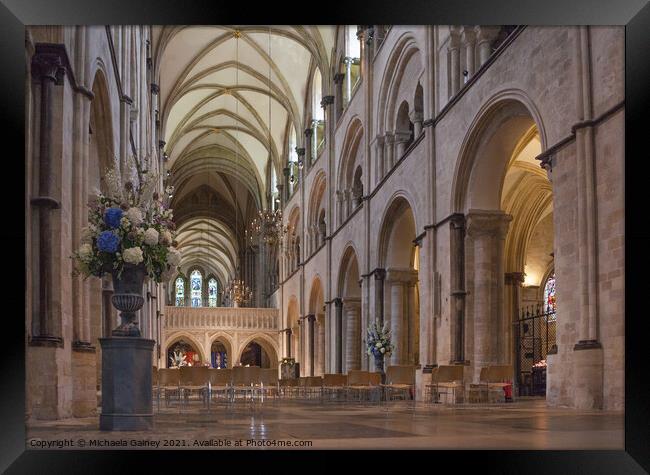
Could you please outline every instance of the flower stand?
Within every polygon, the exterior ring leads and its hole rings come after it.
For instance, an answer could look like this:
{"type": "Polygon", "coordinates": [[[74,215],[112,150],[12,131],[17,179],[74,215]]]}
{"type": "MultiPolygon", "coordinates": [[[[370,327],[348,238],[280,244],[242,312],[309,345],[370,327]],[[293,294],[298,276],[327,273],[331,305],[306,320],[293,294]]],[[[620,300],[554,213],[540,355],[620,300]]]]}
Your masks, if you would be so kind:
{"type": "Polygon", "coordinates": [[[153,411],[152,376],[154,340],[134,337],[99,338],[102,354],[102,409],[99,422],[100,430],[109,431],[140,431],[153,429],[153,411]]]}

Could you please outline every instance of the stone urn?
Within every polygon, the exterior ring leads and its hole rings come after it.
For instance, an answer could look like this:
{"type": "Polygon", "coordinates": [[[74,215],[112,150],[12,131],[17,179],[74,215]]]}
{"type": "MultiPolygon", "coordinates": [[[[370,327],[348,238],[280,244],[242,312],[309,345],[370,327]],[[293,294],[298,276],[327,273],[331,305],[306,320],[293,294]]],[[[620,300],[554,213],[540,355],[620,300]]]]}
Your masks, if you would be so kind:
{"type": "Polygon", "coordinates": [[[135,313],[142,308],[144,301],[142,294],[144,280],[147,274],[143,263],[136,265],[125,263],[121,274],[118,278],[118,273],[115,269],[111,271],[114,291],[111,301],[114,307],[120,311],[121,324],[111,332],[113,336],[128,337],[140,337],[141,333],[138,324],[135,320],[136,316],[135,313]]]}

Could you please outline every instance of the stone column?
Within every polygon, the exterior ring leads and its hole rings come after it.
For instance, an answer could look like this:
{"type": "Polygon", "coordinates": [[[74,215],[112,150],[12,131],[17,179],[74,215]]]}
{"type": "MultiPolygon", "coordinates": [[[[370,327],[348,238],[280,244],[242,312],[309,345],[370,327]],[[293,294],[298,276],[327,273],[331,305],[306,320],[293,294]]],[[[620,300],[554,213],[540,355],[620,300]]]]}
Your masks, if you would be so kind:
{"type": "Polygon", "coordinates": [[[473,240],[474,252],[474,356],[473,366],[476,380],[479,376],[480,369],[485,366],[498,363],[498,356],[502,350],[499,345],[503,343],[503,335],[497,336],[503,330],[500,326],[503,319],[503,288],[504,274],[501,269],[503,268],[503,243],[512,217],[501,211],[482,211],[471,210],[467,218],[467,231],[473,240]]]}
{"type": "Polygon", "coordinates": [[[498,33],[499,29],[498,27],[481,25],[475,27],[476,39],[479,57],[479,67],[483,65],[488,60],[492,53],[492,49],[491,45],[498,33]]]}
{"type": "MultiPolygon", "coordinates": [[[[74,120],[74,159],[73,217],[72,232],[73,244],[77,249],[81,244],[81,229],[88,224],[86,205],[88,194],[88,181],[87,176],[89,153],[88,125],[90,118],[90,103],[94,96],[92,92],[86,91],[75,96],[75,103],[77,110],[74,120]]],[[[77,351],[95,351],[91,344],[90,325],[91,316],[85,305],[85,300],[89,298],[84,280],[81,275],[73,276],[72,283],[73,315],[73,348],[77,351]]]]}
{"type": "Polygon", "coordinates": [[[460,89],[460,37],[459,32],[456,27],[451,27],[450,34],[450,38],[448,48],[448,52],[450,59],[449,63],[450,71],[449,70],[451,86],[450,97],[456,95],[460,89]]]}
{"type": "Polygon", "coordinates": [[[377,268],[374,273],[375,283],[375,290],[376,312],[377,310],[376,318],[376,322],[383,328],[384,322],[384,282],[386,275],[386,270],[381,268],[377,268]]]}
{"type": "Polygon", "coordinates": [[[394,135],[395,146],[396,148],[396,153],[393,159],[393,165],[400,159],[404,156],[408,142],[410,138],[410,131],[396,131],[394,135]]]}
{"type": "Polygon", "coordinates": [[[298,348],[296,358],[300,363],[301,369],[301,374],[306,374],[306,366],[304,349],[305,335],[304,327],[303,322],[303,318],[299,317],[297,322],[298,326],[298,348]]]}
{"type": "Polygon", "coordinates": [[[335,103],[336,101],[335,109],[335,113],[334,126],[339,119],[343,109],[343,89],[342,85],[345,74],[339,72],[339,73],[334,74],[333,79],[334,84],[335,84],[334,88],[336,92],[335,97],[335,103]]]}
{"type": "Polygon", "coordinates": [[[422,132],[423,128],[423,112],[414,110],[410,114],[410,119],[412,123],[413,121],[414,127],[414,139],[418,138],[422,132]]]}
{"type": "Polygon", "coordinates": [[[406,315],[406,329],[407,343],[405,347],[406,351],[406,358],[407,364],[416,364],[416,355],[420,352],[416,345],[416,336],[419,336],[419,315],[416,311],[416,307],[415,303],[416,299],[416,280],[409,280],[405,286],[408,311],[406,315]]]}
{"type": "Polygon", "coordinates": [[[315,327],[314,329],[315,316],[314,314],[310,314],[306,316],[308,324],[307,332],[308,356],[308,376],[314,376],[315,374],[315,327]]]}
{"type": "Polygon", "coordinates": [[[342,315],[343,311],[342,300],[339,298],[334,299],[335,309],[335,369],[336,373],[342,373],[342,315]]]}
{"type": "Polygon", "coordinates": [[[395,162],[394,154],[395,150],[395,137],[393,133],[387,132],[385,135],[385,139],[384,154],[385,160],[384,175],[389,172],[392,168],[395,162]]]}
{"type": "Polygon", "coordinates": [[[52,51],[37,45],[32,61],[31,69],[34,80],[40,83],[40,125],[38,175],[39,173],[38,196],[31,198],[31,204],[39,210],[37,214],[39,226],[38,243],[38,276],[39,296],[38,303],[35,307],[37,313],[32,318],[32,334],[30,340],[31,345],[63,347],[62,329],[56,327],[53,321],[52,307],[53,244],[51,238],[52,230],[51,211],[60,208],[60,203],[51,195],[54,186],[52,168],[53,121],[57,119],[54,114],[53,86],[62,84],[65,71],[62,57],[58,50],[52,51]]]}
{"type": "Polygon", "coordinates": [[[461,41],[465,48],[465,68],[467,72],[467,79],[471,78],[474,74],[475,70],[474,66],[475,64],[475,44],[476,36],[475,32],[472,28],[468,27],[464,27],[462,32],[461,41]]]}
{"type": "Polygon", "coordinates": [[[288,202],[289,199],[291,194],[291,188],[289,185],[289,181],[290,171],[289,167],[285,167],[284,169],[283,167],[284,183],[284,191],[285,189],[284,203],[288,202]]]}
{"type": "Polygon", "coordinates": [[[322,375],[325,374],[325,319],[323,314],[319,314],[317,318],[318,335],[317,356],[318,354],[317,361],[318,374],[322,375]]]}
{"type": "Polygon", "coordinates": [[[305,138],[305,162],[307,166],[311,166],[311,165],[316,158],[317,157],[316,152],[314,148],[314,144],[316,143],[316,138],[312,142],[313,130],[314,125],[312,120],[311,128],[307,128],[304,132],[305,138]]]}
{"type": "Polygon", "coordinates": [[[360,343],[361,339],[360,328],[360,299],[356,299],[346,298],[344,302],[344,307],[346,319],[346,371],[353,369],[360,369],[360,343]]]}
{"type": "Polygon", "coordinates": [[[451,237],[450,249],[451,259],[451,309],[453,321],[453,344],[452,363],[461,364],[465,362],[465,298],[466,294],[465,287],[465,217],[461,214],[456,214],[450,219],[451,237]]]}
{"type": "Polygon", "coordinates": [[[375,141],[375,161],[376,175],[375,184],[379,183],[383,177],[385,173],[384,142],[384,136],[380,135],[377,135],[375,141]]]}
{"type": "Polygon", "coordinates": [[[391,312],[390,327],[392,336],[392,340],[395,350],[392,355],[391,360],[391,364],[402,364],[403,359],[402,356],[404,352],[403,336],[404,306],[404,284],[399,280],[389,280],[389,282],[391,293],[391,312]]]}
{"type": "Polygon", "coordinates": [[[512,364],[515,373],[513,393],[518,395],[519,376],[521,371],[519,358],[517,358],[518,348],[520,344],[520,331],[519,326],[514,325],[519,318],[519,313],[521,293],[521,286],[524,281],[525,276],[523,272],[510,272],[505,274],[505,312],[508,324],[506,330],[505,347],[504,351],[505,355],[504,364],[512,364]]]}

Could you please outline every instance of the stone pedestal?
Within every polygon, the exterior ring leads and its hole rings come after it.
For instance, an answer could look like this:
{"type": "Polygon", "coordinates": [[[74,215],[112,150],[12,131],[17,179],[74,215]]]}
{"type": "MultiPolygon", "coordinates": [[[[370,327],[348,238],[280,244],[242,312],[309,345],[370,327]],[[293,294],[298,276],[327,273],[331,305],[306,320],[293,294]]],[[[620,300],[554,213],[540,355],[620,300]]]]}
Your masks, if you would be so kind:
{"type": "Polygon", "coordinates": [[[603,349],[597,343],[585,342],[579,342],[576,346],[573,353],[573,383],[575,388],[574,397],[574,408],[583,410],[602,409],[603,403],[603,349]]]}
{"type": "Polygon", "coordinates": [[[141,430],[151,430],[153,426],[152,381],[153,352],[154,340],[130,337],[99,338],[102,351],[102,412],[100,418],[100,430],[114,430],[118,431],[141,430]]]}

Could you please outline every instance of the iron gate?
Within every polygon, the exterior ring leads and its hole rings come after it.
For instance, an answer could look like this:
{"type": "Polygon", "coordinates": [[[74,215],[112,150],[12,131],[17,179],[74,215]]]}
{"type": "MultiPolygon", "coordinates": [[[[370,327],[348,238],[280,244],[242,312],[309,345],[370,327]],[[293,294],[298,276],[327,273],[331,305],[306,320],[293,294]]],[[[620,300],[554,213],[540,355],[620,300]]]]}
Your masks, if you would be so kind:
{"type": "Polygon", "coordinates": [[[545,308],[541,306],[523,308],[519,319],[514,324],[515,346],[517,353],[515,358],[518,392],[519,396],[546,396],[546,358],[549,352],[554,352],[556,348],[556,316],[555,309],[549,306],[545,308]]]}

